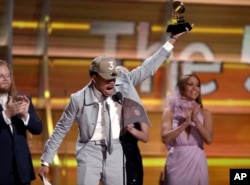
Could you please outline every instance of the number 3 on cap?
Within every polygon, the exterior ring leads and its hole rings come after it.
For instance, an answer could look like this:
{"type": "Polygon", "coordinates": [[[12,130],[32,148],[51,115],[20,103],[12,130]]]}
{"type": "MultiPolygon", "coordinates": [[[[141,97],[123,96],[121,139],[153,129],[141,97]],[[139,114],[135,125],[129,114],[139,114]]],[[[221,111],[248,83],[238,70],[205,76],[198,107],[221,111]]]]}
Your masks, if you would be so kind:
{"type": "Polygon", "coordinates": [[[109,69],[112,70],[114,69],[114,62],[113,61],[109,61],[109,69]]]}

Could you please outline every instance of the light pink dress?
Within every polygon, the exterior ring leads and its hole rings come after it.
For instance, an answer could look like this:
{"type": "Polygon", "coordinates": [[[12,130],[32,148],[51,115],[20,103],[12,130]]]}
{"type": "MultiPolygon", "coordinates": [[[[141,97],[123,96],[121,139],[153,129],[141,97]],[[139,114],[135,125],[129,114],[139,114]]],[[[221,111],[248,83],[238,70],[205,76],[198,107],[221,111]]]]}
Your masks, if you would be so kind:
{"type": "MultiPolygon", "coordinates": [[[[197,129],[192,122],[191,129],[189,135],[184,131],[169,145],[167,147],[169,151],[166,164],[165,178],[164,185],[209,185],[208,170],[207,161],[205,153],[203,149],[203,140],[197,129]]],[[[174,117],[172,123],[173,128],[175,128],[180,124],[181,124],[185,121],[184,114],[186,110],[192,107],[196,102],[192,101],[188,101],[183,98],[179,96],[173,96],[168,99],[168,105],[174,113],[174,117]]],[[[201,114],[198,114],[198,118],[203,125],[203,118],[201,114]]]]}

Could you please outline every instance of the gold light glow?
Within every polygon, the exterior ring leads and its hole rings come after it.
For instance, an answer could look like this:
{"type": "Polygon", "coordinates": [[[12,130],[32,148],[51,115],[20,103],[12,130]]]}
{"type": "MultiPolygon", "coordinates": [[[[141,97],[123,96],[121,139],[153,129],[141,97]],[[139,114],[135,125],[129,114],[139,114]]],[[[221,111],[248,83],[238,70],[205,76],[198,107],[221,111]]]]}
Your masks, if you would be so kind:
{"type": "MultiPolygon", "coordinates": [[[[244,28],[240,28],[220,27],[199,27],[195,26],[195,27],[196,28],[191,31],[195,33],[199,33],[206,34],[204,33],[217,34],[243,34],[244,30],[244,28]]],[[[81,23],[63,22],[51,22],[49,28],[51,30],[73,30],[78,31],[76,30],[85,31],[89,31],[91,26],[91,24],[89,23],[81,23]]],[[[30,21],[22,21],[18,20],[20,21],[13,21],[12,26],[17,29],[38,29],[39,23],[40,22],[30,21]]],[[[165,30],[165,26],[157,25],[152,25],[151,27],[151,31],[154,32],[162,32],[165,30]]]]}
{"type": "MultiPolygon", "coordinates": [[[[208,166],[218,166],[216,167],[222,166],[226,166],[230,167],[235,166],[244,166],[249,167],[250,165],[250,158],[208,158],[208,166]]],[[[143,166],[148,167],[163,167],[165,166],[166,158],[164,157],[159,157],[156,158],[152,157],[144,157],[143,160],[143,166]]],[[[64,160],[64,165],[68,167],[76,167],[76,162],[75,158],[70,158],[69,156],[69,158],[64,160]]],[[[39,167],[40,165],[40,160],[33,160],[34,165],[35,167],[39,167]]]]}
{"type": "MultiPolygon", "coordinates": [[[[57,22],[51,22],[49,28],[53,30],[83,30],[88,31],[90,28],[90,24],[88,23],[75,23],[57,22]]],[[[40,22],[30,21],[14,21],[12,22],[12,26],[13,28],[22,29],[38,29],[39,23],[40,22]]]]}
{"type": "Polygon", "coordinates": [[[55,23],[51,23],[51,28],[54,29],[70,30],[86,30],[86,31],[90,29],[90,24],[88,23],[83,24],[81,23],[82,24],[76,23],[69,23],[57,22],[53,22],[55,23]]]}
{"type": "Polygon", "coordinates": [[[44,92],[44,97],[46,98],[50,98],[50,91],[46,90],[44,92]]]}

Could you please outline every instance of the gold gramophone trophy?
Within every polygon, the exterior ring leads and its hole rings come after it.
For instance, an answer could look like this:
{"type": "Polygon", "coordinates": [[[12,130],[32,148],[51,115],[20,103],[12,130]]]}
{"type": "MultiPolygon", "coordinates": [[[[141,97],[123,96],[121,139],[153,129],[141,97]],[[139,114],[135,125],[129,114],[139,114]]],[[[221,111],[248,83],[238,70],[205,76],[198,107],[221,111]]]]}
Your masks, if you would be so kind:
{"type": "Polygon", "coordinates": [[[185,12],[185,8],[184,3],[183,3],[179,1],[175,1],[173,4],[173,14],[171,19],[171,23],[168,27],[166,31],[166,32],[170,32],[174,34],[175,34],[186,31],[186,27],[190,30],[192,29],[191,25],[187,22],[184,20],[184,16],[179,15],[185,12]]]}

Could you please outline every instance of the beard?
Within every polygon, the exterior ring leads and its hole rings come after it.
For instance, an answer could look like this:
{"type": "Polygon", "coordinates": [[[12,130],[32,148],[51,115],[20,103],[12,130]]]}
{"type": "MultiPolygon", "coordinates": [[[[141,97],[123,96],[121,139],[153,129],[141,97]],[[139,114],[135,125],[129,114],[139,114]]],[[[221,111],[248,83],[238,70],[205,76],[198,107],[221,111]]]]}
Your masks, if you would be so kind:
{"type": "Polygon", "coordinates": [[[10,92],[11,90],[11,85],[7,85],[9,86],[3,86],[5,87],[0,86],[0,94],[5,94],[10,92]]]}

